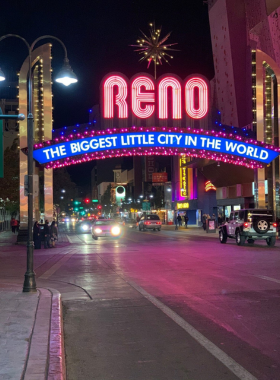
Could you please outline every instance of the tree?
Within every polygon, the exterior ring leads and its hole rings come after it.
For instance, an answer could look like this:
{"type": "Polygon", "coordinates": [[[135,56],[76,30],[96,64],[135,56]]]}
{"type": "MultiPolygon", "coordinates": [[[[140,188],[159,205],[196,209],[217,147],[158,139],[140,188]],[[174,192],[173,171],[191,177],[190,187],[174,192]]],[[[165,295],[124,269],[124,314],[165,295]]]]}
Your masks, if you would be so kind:
{"type": "Polygon", "coordinates": [[[4,154],[4,178],[0,178],[0,206],[4,207],[12,213],[16,214],[19,209],[19,152],[16,138],[11,147],[6,148],[4,154]]]}

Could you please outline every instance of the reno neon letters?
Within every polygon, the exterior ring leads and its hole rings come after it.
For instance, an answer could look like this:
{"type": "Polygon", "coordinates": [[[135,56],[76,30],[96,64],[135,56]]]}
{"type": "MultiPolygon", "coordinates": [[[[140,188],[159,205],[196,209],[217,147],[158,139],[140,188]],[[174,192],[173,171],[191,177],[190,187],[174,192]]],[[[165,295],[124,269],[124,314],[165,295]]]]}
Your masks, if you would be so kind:
{"type": "Polygon", "coordinates": [[[103,80],[101,84],[102,93],[101,98],[103,111],[102,115],[104,119],[128,119],[128,109],[130,108],[133,115],[141,119],[146,119],[156,114],[159,120],[165,120],[167,119],[178,120],[182,119],[183,113],[194,119],[200,119],[206,116],[209,106],[209,88],[206,80],[199,76],[195,76],[187,79],[184,84],[177,78],[170,75],[162,77],[157,81],[150,77],[144,74],[140,74],[129,81],[120,73],[116,74],[108,74],[103,80]],[[171,108],[169,108],[169,100],[171,103],[171,108]]]}

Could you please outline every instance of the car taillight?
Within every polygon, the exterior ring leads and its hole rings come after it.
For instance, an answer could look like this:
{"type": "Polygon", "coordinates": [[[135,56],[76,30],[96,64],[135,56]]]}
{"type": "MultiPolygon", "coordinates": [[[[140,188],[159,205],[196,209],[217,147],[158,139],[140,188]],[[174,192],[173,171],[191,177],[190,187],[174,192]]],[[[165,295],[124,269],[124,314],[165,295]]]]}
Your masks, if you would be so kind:
{"type": "Polygon", "coordinates": [[[151,223],[152,222],[145,221],[144,224],[146,225],[150,225],[151,223]]]}
{"type": "Polygon", "coordinates": [[[156,222],[156,224],[161,224],[161,222],[156,222]]]}
{"type": "Polygon", "coordinates": [[[249,226],[249,223],[246,222],[242,225],[246,228],[249,226]]]}
{"type": "Polygon", "coordinates": [[[277,223],[273,223],[273,227],[277,227],[277,223]]]}

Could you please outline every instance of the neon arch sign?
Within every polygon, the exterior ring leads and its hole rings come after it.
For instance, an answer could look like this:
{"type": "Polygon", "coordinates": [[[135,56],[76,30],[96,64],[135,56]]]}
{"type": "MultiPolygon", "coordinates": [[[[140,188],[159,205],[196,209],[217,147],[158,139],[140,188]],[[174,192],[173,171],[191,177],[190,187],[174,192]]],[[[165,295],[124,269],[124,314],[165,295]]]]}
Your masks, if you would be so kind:
{"type": "Polygon", "coordinates": [[[188,128],[180,129],[176,128],[154,127],[150,128],[136,127],[125,129],[116,128],[98,131],[93,130],[89,132],[79,133],[73,134],[35,145],[33,155],[34,159],[47,168],[58,168],[88,161],[99,159],[128,156],[157,155],[183,155],[202,158],[230,163],[251,168],[260,168],[269,163],[279,155],[280,148],[256,141],[215,131],[195,130],[188,128]]]}
{"type": "Polygon", "coordinates": [[[177,77],[173,75],[168,75],[161,77],[156,81],[145,73],[134,76],[130,82],[123,74],[117,73],[110,73],[102,80],[101,85],[102,117],[105,119],[127,119],[129,116],[129,108],[134,117],[141,119],[147,119],[152,116],[156,116],[160,120],[172,119],[173,120],[182,120],[183,113],[193,119],[201,119],[207,115],[209,107],[209,88],[207,80],[201,76],[197,75],[186,78],[183,82],[177,77]],[[172,105],[169,111],[169,100],[171,100],[172,105]]]}

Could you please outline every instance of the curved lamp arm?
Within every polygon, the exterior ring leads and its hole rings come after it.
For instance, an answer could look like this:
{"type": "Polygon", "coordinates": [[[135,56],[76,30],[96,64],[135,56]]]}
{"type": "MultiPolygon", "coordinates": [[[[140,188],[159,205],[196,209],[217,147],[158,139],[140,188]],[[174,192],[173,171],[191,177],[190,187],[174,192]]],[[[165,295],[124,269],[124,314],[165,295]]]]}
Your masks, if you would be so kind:
{"type": "Polygon", "coordinates": [[[30,48],[32,52],[34,48],[37,43],[38,42],[43,39],[44,39],[48,38],[53,39],[59,42],[62,46],[64,50],[65,57],[64,58],[65,61],[68,61],[67,52],[67,50],[65,44],[58,38],[54,36],[50,35],[46,35],[42,36],[38,38],[32,43],[30,48]]]}

